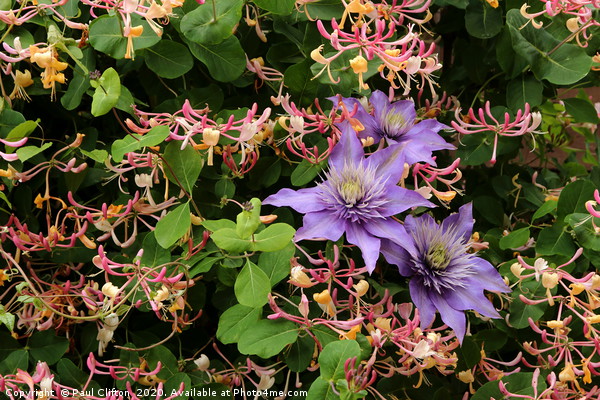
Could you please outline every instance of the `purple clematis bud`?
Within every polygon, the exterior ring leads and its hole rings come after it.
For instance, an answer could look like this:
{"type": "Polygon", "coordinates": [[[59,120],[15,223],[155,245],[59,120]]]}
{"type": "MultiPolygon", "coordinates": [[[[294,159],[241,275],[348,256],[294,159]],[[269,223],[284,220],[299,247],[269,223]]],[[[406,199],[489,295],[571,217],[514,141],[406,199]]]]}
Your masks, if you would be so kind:
{"type": "Polygon", "coordinates": [[[359,247],[368,270],[372,273],[379,255],[381,239],[393,239],[404,232],[402,226],[391,217],[412,207],[421,206],[430,207],[434,205],[414,191],[396,186],[403,172],[405,160],[404,156],[405,144],[398,144],[378,151],[366,158],[360,141],[348,123],[341,125],[342,137],[333,150],[329,159],[329,170],[325,174],[325,179],[315,187],[297,190],[283,189],[265,199],[262,203],[277,206],[288,206],[305,215],[303,219],[303,225],[296,233],[295,240],[314,239],[325,239],[336,241],[345,233],[348,242],[359,247]]]}
{"type": "Polygon", "coordinates": [[[387,261],[398,266],[400,274],[411,278],[409,284],[411,298],[420,312],[422,329],[427,327],[434,321],[436,309],[445,323],[454,330],[461,343],[466,332],[466,321],[465,310],[474,310],[483,315],[492,318],[501,317],[482,291],[510,292],[510,288],[505,284],[497,270],[487,261],[467,252],[470,246],[469,241],[473,227],[472,204],[461,206],[458,213],[447,217],[441,224],[437,224],[430,215],[426,215],[416,218],[409,216],[405,219],[404,227],[407,231],[392,241],[383,242],[382,252],[387,261]]]}
{"type": "MultiPolygon", "coordinates": [[[[372,108],[371,112],[365,109],[362,103],[357,98],[342,98],[342,102],[351,111],[356,105],[357,111],[354,116],[365,128],[358,133],[361,139],[373,138],[374,143],[378,143],[382,138],[386,140],[388,144],[405,143],[405,161],[409,164],[424,161],[433,165],[432,152],[437,150],[448,149],[455,149],[454,145],[447,143],[438,133],[441,129],[452,129],[434,119],[427,119],[415,124],[416,114],[414,103],[409,100],[403,100],[390,103],[387,96],[381,91],[374,91],[368,101],[372,108]]],[[[333,97],[331,100],[336,101],[333,97]]]]}

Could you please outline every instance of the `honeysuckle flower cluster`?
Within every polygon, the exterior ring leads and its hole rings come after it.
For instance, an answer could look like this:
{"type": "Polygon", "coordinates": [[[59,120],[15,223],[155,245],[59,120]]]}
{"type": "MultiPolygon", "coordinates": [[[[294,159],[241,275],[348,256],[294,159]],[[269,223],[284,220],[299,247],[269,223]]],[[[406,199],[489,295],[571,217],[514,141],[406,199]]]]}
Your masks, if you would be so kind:
{"type": "Polygon", "coordinates": [[[529,20],[536,29],[540,29],[544,23],[536,20],[536,18],[545,15],[552,17],[562,14],[571,16],[566,22],[566,27],[576,39],[577,44],[582,47],[587,47],[592,35],[589,31],[594,27],[600,26],[600,22],[594,18],[594,11],[600,9],[600,3],[595,0],[574,1],[570,0],[553,1],[551,0],[541,0],[544,4],[543,8],[540,12],[528,13],[529,4],[523,4],[520,10],[522,16],[529,20]]]}
{"type": "Polygon", "coordinates": [[[528,102],[523,110],[519,109],[513,118],[508,112],[503,113],[503,118],[498,117],[493,114],[489,101],[487,101],[484,107],[476,110],[470,108],[465,116],[461,116],[461,109],[457,108],[455,112],[455,120],[451,122],[452,127],[461,134],[466,135],[493,131],[494,137],[492,156],[490,162],[494,164],[497,158],[497,154],[498,140],[499,136],[514,137],[530,134],[535,142],[535,137],[532,135],[542,133],[536,130],[540,126],[542,119],[542,115],[539,111],[532,112],[528,102]]]}

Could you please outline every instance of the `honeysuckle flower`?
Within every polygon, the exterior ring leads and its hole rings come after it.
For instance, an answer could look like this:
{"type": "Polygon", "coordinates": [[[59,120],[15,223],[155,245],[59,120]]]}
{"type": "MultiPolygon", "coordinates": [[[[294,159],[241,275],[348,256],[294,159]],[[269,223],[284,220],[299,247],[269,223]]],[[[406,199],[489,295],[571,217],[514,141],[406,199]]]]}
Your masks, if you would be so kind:
{"type": "Polygon", "coordinates": [[[329,171],[324,174],[325,180],[315,187],[297,190],[283,189],[264,200],[263,204],[278,206],[288,206],[305,215],[303,219],[303,226],[296,232],[295,241],[307,239],[325,239],[336,241],[345,233],[347,242],[357,245],[360,249],[368,271],[372,273],[379,255],[381,238],[391,239],[402,232],[402,226],[391,217],[412,207],[421,206],[431,207],[433,205],[416,192],[396,186],[403,172],[406,149],[404,143],[382,149],[366,158],[360,141],[348,123],[344,123],[341,127],[342,134],[340,141],[334,148],[329,159],[329,171]]]}
{"type": "Polygon", "coordinates": [[[424,215],[418,218],[408,216],[405,220],[406,233],[396,238],[395,243],[385,241],[382,251],[388,262],[398,265],[400,274],[411,278],[409,284],[411,298],[420,312],[422,328],[428,327],[434,320],[436,311],[439,311],[443,322],[455,331],[456,336],[461,342],[466,332],[466,319],[464,311],[472,309],[487,317],[496,318],[501,317],[491,303],[484,295],[483,290],[502,292],[510,291],[495,268],[487,261],[467,252],[470,246],[468,242],[473,228],[472,205],[468,204],[460,207],[459,212],[448,217],[440,224],[436,223],[430,215],[424,215]]]}
{"type": "Polygon", "coordinates": [[[357,108],[353,118],[361,123],[364,129],[359,131],[359,138],[364,139],[373,138],[374,143],[378,143],[384,138],[388,144],[406,143],[403,153],[407,164],[413,164],[420,161],[425,161],[435,165],[431,155],[433,151],[445,149],[454,149],[455,147],[444,140],[437,132],[450,128],[434,119],[428,119],[415,124],[416,114],[414,102],[407,100],[403,100],[390,103],[387,95],[380,91],[374,91],[369,98],[371,109],[367,110],[359,100],[354,98],[342,98],[342,102],[349,109],[357,108]]]}

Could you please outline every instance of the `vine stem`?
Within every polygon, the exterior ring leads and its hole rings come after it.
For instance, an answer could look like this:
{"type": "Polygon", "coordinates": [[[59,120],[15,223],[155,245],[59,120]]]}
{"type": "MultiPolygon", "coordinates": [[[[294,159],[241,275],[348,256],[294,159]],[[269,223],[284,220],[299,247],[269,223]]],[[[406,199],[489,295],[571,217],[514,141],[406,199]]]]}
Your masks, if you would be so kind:
{"type": "Polygon", "coordinates": [[[213,22],[216,23],[218,18],[217,18],[216,1],[217,0],[212,0],[212,4],[213,12],[214,17],[213,22]]]}
{"type": "Polygon", "coordinates": [[[593,20],[589,21],[574,32],[555,46],[553,49],[546,53],[547,56],[549,56],[559,49],[560,47],[566,43],[571,40],[582,31],[591,25],[591,24],[593,20]]]}

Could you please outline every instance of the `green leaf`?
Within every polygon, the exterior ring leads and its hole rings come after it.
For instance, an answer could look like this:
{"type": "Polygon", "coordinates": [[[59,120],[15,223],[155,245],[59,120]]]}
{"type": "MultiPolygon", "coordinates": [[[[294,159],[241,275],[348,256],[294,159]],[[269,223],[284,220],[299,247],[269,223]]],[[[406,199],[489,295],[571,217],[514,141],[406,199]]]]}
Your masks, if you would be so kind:
{"type": "Polygon", "coordinates": [[[464,165],[479,165],[489,161],[492,157],[493,151],[493,135],[489,132],[481,132],[479,133],[465,136],[461,139],[462,145],[458,147],[457,155],[461,160],[464,165]]]}
{"type": "Polygon", "coordinates": [[[544,228],[539,235],[536,244],[536,252],[540,255],[561,255],[570,257],[576,252],[576,247],[570,234],[566,231],[565,226],[561,223],[556,223],[552,227],[544,228]]]}
{"type": "Polygon", "coordinates": [[[128,88],[121,84],[121,93],[119,99],[114,107],[129,114],[134,116],[133,108],[135,105],[135,100],[132,95],[128,88]]]}
{"type": "Polygon", "coordinates": [[[3,358],[0,364],[0,374],[6,375],[15,374],[19,368],[20,370],[26,371],[28,367],[28,352],[22,349],[18,349],[13,351],[3,358]]]}
{"type": "Polygon", "coordinates": [[[280,250],[272,252],[265,252],[260,254],[258,261],[258,265],[266,274],[269,278],[271,283],[271,287],[273,287],[283,279],[289,276],[290,272],[290,259],[294,256],[296,248],[293,243],[289,243],[287,246],[280,250]]]}
{"type": "Polygon", "coordinates": [[[249,261],[248,261],[237,277],[234,287],[234,292],[239,303],[248,307],[255,308],[265,305],[268,301],[268,296],[271,290],[271,287],[269,277],[255,264],[249,261]]]}
{"type": "Polygon", "coordinates": [[[271,12],[274,14],[284,15],[288,15],[292,13],[295,4],[295,0],[253,0],[254,3],[259,7],[263,9],[271,12]]]}
{"type": "Polygon", "coordinates": [[[559,221],[563,221],[568,214],[579,212],[586,212],[585,203],[593,197],[594,190],[596,189],[594,184],[586,180],[579,180],[569,183],[561,192],[557,206],[557,216],[559,221]]]}
{"type": "Polygon", "coordinates": [[[500,238],[499,243],[500,249],[504,250],[517,248],[525,245],[530,237],[530,233],[529,228],[521,228],[510,233],[506,236],[500,238]]]}
{"type": "MultiPolygon", "coordinates": [[[[510,305],[509,310],[509,325],[516,329],[520,329],[529,328],[529,317],[534,321],[540,320],[548,306],[548,303],[543,303],[530,305],[525,303],[518,298],[520,292],[516,291],[512,293],[513,300],[510,305]]],[[[541,278],[539,281],[533,280],[523,282],[521,286],[521,292],[526,293],[530,296],[537,293],[544,294],[546,289],[542,285],[541,278]]]]}
{"type": "Polygon", "coordinates": [[[315,342],[313,338],[307,335],[308,336],[299,337],[297,341],[292,344],[284,355],[285,362],[291,371],[296,372],[303,372],[310,364],[315,346],[315,342]]]}
{"type": "Polygon", "coordinates": [[[466,9],[465,18],[465,27],[470,35],[480,39],[487,39],[496,36],[502,29],[503,23],[502,8],[499,7],[495,8],[491,7],[487,2],[478,0],[471,0],[466,9]]]}
{"type": "Polygon", "coordinates": [[[114,141],[111,147],[111,153],[112,157],[115,162],[121,162],[125,154],[131,152],[139,150],[145,147],[160,145],[169,135],[169,130],[167,126],[159,125],[152,128],[150,131],[143,135],[131,134],[122,139],[114,141]]]}
{"type": "Polygon", "coordinates": [[[558,201],[556,200],[547,200],[536,211],[533,215],[532,217],[532,221],[536,221],[535,220],[555,211],[557,207],[558,201]]]}
{"type": "Polygon", "coordinates": [[[293,171],[291,177],[291,181],[292,185],[297,186],[301,186],[305,185],[313,180],[322,170],[325,164],[324,163],[315,164],[311,163],[307,160],[303,160],[293,171]]]}
{"type": "Polygon", "coordinates": [[[154,267],[170,262],[171,260],[170,252],[166,249],[159,245],[155,237],[155,232],[149,232],[144,239],[142,247],[144,251],[140,261],[141,265],[149,267],[154,267]]]}
{"type": "Polygon", "coordinates": [[[250,200],[251,210],[244,210],[238,214],[236,220],[237,222],[236,227],[236,231],[237,235],[243,239],[248,239],[256,230],[261,224],[260,217],[261,205],[261,201],[255,197],[250,200]]]}
{"type": "Polygon", "coordinates": [[[204,64],[208,69],[211,76],[216,80],[222,82],[229,82],[238,78],[245,71],[246,65],[246,57],[239,41],[235,36],[231,36],[224,41],[216,45],[207,45],[192,43],[187,43],[192,54],[204,64]]]}
{"type": "Polygon", "coordinates": [[[296,341],[298,334],[298,328],[293,322],[281,320],[259,320],[241,337],[238,343],[238,350],[243,354],[252,355],[256,355],[262,358],[269,358],[278,354],[288,345],[296,341]]]}
{"type": "Polygon", "coordinates": [[[353,340],[340,340],[327,344],[323,349],[318,359],[320,365],[321,377],[326,380],[335,381],[339,379],[344,378],[345,374],[344,369],[344,365],[347,360],[351,358],[360,356],[361,352],[359,344],[353,340]]]}
{"type": "Polygon", "coordinates": [[[246,334],[256,323],[259,320],[262,313],[262,309],[249,307],[240,304],[236,304],[225,311],[219,319],[217,333],[216,333],[218,340],[224,344],[229,344],[238,342],[242,336],[246,334]]]}
{"type": "Polygon", "coordinates": [[[598,113],[595,108],[593,104],[588,100],[577,98],[571,98],[569,99],[564,99],[563,102],[565,106],[567,112],[574,118],[574,122],[581,123],[589,123],[598,124],[600,121],[598,117],[598,113]]]}
{"type": "Polygon", "coordinates": [[[1,304],[0,305],[0,323],[6,326],[11,332],[14,330],[15,316],[14,314],[7,312],[1,304]]]}
{"type": "Polygon", "coordinates": [[[69,347],[69,342],[68,338],[56,336],[54,330],[35,332],[30,338],[28,344],[31,361],[35,363],[39,361],[44,361],[49,365],[53,365],[61,359],[69,347]]]}
{"type": "MultiPolygon", "coordinates": [[[[509,392],[522,397],[533,397],[535,393],[532,385],[533,373],[526,372],[528,373],[517,373],[506,376],[501,379],[509,392]]],[[[492,381],[482,385],[471,398],[471,400],[490,400],[491,398],[500,399],[506,398],[499,388],[498,381],[492,381]]],[[[537,393],[540,394],[547,388],[544,380],[541,376],[537,383],[537,393]]]]}
{"type": "MultiPolygon", "coordinates": [[[[189,392],[192,385],[190,377],[186,373],[182,372],[177,372],[170,377],[164,384],[164,391],[165,395],[172,396],[180,389],[182,383],[184,384],[184,388],[181,395],[169,398],[176,400],[187,400],[191,397],[185,392],[189,392]]],[[[151,396],[154,392],[154,389],[149,389],[148,391],[151,396]]]]}
{"type": "Polygon", "coordinates": [[[41,153],[47,149],[52,146],[52,143],[45,143],[40,147],[32,146],[28,146],[22,147],[17,149],[16,152],[20,161],[23,162],[41,153]]]}
{"type": "Polygon", "coordinates": [[[307,395],[306,400],[340,400],[340,396],[334,391],[334,387],[327,381],[320,377],[317,377],[311,385],[308,391],[307,395]]]}
{"type": "Polygon", "coordinates": [[[508,107],[515,113],[520,109],[524,109],[525,103],[529,103],[530,107],[535,107],[541,104],[543,99],[542,90],[543,92],[543,84],[533,76],[529,75],[522,75],[522,76],[512,80],[507,84],[506,98],[508,107]]]}
{"type": "MultiPolygon", "coordinates": [[[[125,57],[128,39],[122,35],[122,21],[120,16],[114,15],[104,15],[95,19],[90,23],[89,32],[89,41],[93,48],[110,56],[113,58],[118,59],[125,57]]],[[[146,21],[136,14],[131,14],[131,22],[132,26],[143,25],[143,32],[141,36],[132,38],[133,48],[137,50],[153,46],[161,40],[160,36],[156,35],[150,26],[146,21]]]]}
{"type": "Polygon", "coordinates": [[[67,110],[73,110],[79,106],[83,97],[83,96],[90,87],[90,81],[89,77],[81,73],[75,73],[73,77],[69,83],[66,91],[63,95],[60,100],[63,107],[67,110]]]}
{"type": "MultiPolygon", "coordinates": [[[[17,141],[22,138],[27,137],[39,126],[39,120],[34,121],[28,120],[30,121],[25,121],[12,128],[8,135],[3,139],[9,141],[17,141]]],[[[5,153],[12,154],[16,149],[5,144],[5,153]]]]}
{"type": "Polygon", "coordinates": [[[224,257],[206,257],[199,262],[194,265],[189,271],[190,277],[195,277],[196,275],[208,272],[216,262],[224,259],[224,257]]]}
{"type": "Polygon", "coordinates": [[[117,71],[112,68],[108,68],[97,81],[97,86],[94,93],[92,102],[91,111],[92,115],[97,117],[108,113],[117,103],[121,94],[121,88],[120,79],[117,71]]]}
{"type": "Polygon", "coordinates": [[[587,55],[583,49],[572,44],[562,44],[558,47],[560,41],[542,28],[538,29],[534,28],[531,23],[527,24],[528,20],[523,17],[518,9],[512,9],[507,12],[507,24],[510,30],[514,51],[526,59],[531,66],[532,70],[538,79],[545,79],[552,83],[560,85],[569,85],[578,81],[587,75],[592,64],[591,57],[587,55]]]}
{"type": "Polygon", "coordinates": [[[231,37],[236,26],[240,21],[242,14],[243,0],[220,0],[213,3],[214,9],[210,6],[199,7],[184,16],[181,21],[180,28],[185,37],[193,42],[206,45],[213,45],[218,44],[231,37]]]}
{"type": "Polygon", "coordinates": [[[481,349],[470,336],[466,336],[463,341],[460,347],[456,349],[458,360],[456,371],[462,371],[470,369],[476,365],[480,361],[481,357],[481,349]]]}
{"type": "Polygon", "coordinates": [[[252,250],[257,251],[270,252],[282,249],[290,243],[295,233],[295,229],[289,225],[282,223],[278,223],[268,227],[264,230],[255,235],[252,241],[252,250]]]}
{"type": "MultiPolygon", "coordinates": [[[[573,229],[576,235],[577,240],[582,247],[594,251],[600,251],[600,236],[594,228],[593,219],[595,219],[595,225],[600,226],[600,219],[596,218],[589,214],[579,213],[567,215],[565,220],[573,229]]],[[[568,255],[569,256],[575,253],[575,249],[568,255]]]]}
{"type": "Polygon", "coordinates": [[[73,387],[84,387],[89,375],[84,372],[77,367],[72,361],[66,358],[62,358],[56,365],[57,371],[60,376],[60,380],[61,384],[73,387]]]}
{"type": "Polygon", "coordinates": [[[289,89],[291,94],[298,99],[298,103],[302,105],[308,105],[312,103],[316,97],[319,84],[316,80],[313,80],[313,74],[311,71],[312,60],[306,58],[306,60],[291,66],[284,71],[284,83],[289,89]]]}
{"type": "Polygon", "coordinates": [[[168,144],[163,155],[164,160],[168,165],[165,169],[166,176],[173,183],[178,184],[177,180],[189,194],[191,192],[198,178],[204,163],[204,159],[200,155],[189,143],[182,151],[181,146],[181,142],[175,141],[168,144]]]}
{"type": "Polygon", "coordinates": [[[229,228],[224,228],[216,231],[211,234],[211,238],[218,247],[223,250],[233,253],[240,253],[249,249],[251,244],[250,240],[246,240],[239,237],[235,229],[229,228]]]}
{"type": "Polygon", "coordinates": [[[166,249],[170,247],[178,240],[185,235],[190,227],[191,223],[190,205],[188,201],[187,203],[180,205],[166,215],[158,222],[154,231],[155,239],[159,245],[166,249]]]}
{"type": "Polygon", "coordinates": [[[236,229],[236,225],[233,221],[226,219],[220,219],[218,220],[206,220],[201,223],[201,225],[210,231],[215,232],[221,229],[236,229]]]}
{"type": "Polygon", "coordinates": [[[160,361],[161,365],[161,368],[157,375],[158,378],[163,379],[169,379],[178,374],[178,364],[176,356],[166,347],[162,345],[154,347],[148,352],[146,359],[150,370],[154,370],[160,361]]]}
{"type": "MultiPolygon", "coordinates": [[[[187,47],[182,44],[168,40],[162,40],[154,46],[145,50],[146,54],[144,59],[148,68],[161,77],[169,79],[173,79],[181,76],[190,71],[193,66],[193,59],[187,47]]],[[[202,7],[198,9],[204,9],[202,7]]]]}
{"type": "Polygon", "coordinates": [[[87,157],[99,163],[104,163],[108,157],[108,153],[106,150],[102,150],[96,149],[91,151],[87,151],[82,149],[80,149],[81,153],[87,157]]]}
{"type": "Polygon", "coordinates": [[[0,138],[6,139],[13,129],[26,121],[22,114],[13,110],[6,108],[2,109],[3,102],[0,102],[0,138]]]}

